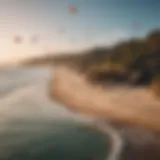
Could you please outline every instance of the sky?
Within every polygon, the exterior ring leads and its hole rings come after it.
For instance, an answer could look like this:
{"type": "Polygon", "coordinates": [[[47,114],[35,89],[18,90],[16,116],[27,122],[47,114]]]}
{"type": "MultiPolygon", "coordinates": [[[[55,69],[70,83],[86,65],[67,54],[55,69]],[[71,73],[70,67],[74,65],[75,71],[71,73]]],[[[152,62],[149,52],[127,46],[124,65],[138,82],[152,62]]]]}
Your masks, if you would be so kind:
{"type": "Polygon", "coordinates": [[[144,37],[150,30],[160,27],[160,21],[159,17],[160,13],[160,2],[156,0],[84,0],[0,0],[0,64],[12,61],[16,61],[30,57],[39,56],[50,53],[55,54],[62,52],[67,52],[71,51],[74,52],[87,49],[96,46],[107,46],[113,45],[125,39],[136,37],[144,37]]]}

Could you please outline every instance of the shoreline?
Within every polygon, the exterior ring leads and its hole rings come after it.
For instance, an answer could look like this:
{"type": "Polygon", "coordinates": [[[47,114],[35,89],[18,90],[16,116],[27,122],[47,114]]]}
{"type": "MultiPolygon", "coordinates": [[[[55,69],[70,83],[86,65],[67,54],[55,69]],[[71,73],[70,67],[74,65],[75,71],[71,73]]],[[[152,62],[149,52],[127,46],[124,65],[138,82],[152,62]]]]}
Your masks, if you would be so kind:
{"type": "Polygon", "coordinates": [[[109,124],[106,124],[104,121],[100,120],[95,120],[93,123],[93,127],[106,136],[108,136],[110,140],[111,144],[110,143],[111,147],[111,150],[109,151],[109,155],[107,156],[105,160],[117,160],[120,156],[123,151],[124,141],[120,135],[116,130],[114,127],[109,124]]]}
{"type": "MultiPolygon", "coordinates": [[[[99,117],[90,114],[90,116],[93,116],[95,120],[93,120],[89,123],[85,124],[95,129],[102,133],[103,135],[109,137],[112,143],[111,146],[111,150],[109,155],[107,155],[106,160],[115,160],[119,159],[128,160],[128,159],[133,160],[135,159],[140,160],[144,159],[147,160],[153,159],[155,160],[159,160],[160,156],[159,147],[160,149],[160,134],[154,130],[150,130],[150,128],[146,127],[141,128],[143,127],[133,124],[135,125],[130,125],[129,123],[117,122],[110,120],[112,119],[107,119],[99,116],[99,117]],[[152,157],[156,157],[157,158],[152,158],[152,157]]],[[[77,111],[76,113],[79,114],[87,116],[86,113],[77,111]]],[[[71,112],[74,112],[71,108],[70,109],[71,112]]]]}
{"type": "Polygon", "coordinates": [[[75,70],[65,66],[61,65],[62,66],[54,66],[54,73],[53,78],[50,85],[50,97],[55,100],[65,105],[67,109],[68,109],[76,113],[77,112],[106,119],[109,119],[114,122],[119,122],[125,124],[137,125],[146,128],[153,130],[155,132],[160,132],[160,119],[158,115],[160,114],[160,102],[151,95],[146,88],[138,89],[135,88],[131,89],[130,88],[126,89],[119,88],[118,90],[112,91],[114,90],[109,91],[109,92],[100,87],[91,85],[86,82],[84,77],[75,71],[75,70]]]}

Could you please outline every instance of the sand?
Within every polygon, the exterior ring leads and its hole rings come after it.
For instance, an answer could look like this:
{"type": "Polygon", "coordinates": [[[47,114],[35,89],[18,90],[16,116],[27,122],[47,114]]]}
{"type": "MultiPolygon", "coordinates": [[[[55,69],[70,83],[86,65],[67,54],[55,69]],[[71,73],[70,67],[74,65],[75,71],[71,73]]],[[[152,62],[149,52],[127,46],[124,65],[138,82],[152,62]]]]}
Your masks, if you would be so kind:
{"type": "Polygon", "coordinates": [[[154,97],[149,88],[143,87],[137,87],[121,86],[120,85],[104,87],[96,85],[92,85],[86,81],[85,76],[82,74],[78,73],[72,68],[67,67],[61,64],[54,66],[53,78],[50,85],[50,94],[52,98],[57,100],[65,105],[69,109],[73,111],[95,116],[108,119],[112,121],[122,123],[136,125],[153,130],[153,131],[160,132],[160,101],[154,97]]]}

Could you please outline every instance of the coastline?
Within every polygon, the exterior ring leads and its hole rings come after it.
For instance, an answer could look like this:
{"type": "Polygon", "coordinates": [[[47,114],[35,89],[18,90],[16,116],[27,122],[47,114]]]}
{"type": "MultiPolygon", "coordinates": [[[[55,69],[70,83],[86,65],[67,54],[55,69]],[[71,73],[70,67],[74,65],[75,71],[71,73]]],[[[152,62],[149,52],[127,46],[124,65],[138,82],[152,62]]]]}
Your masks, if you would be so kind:
{"type": "MultiPolygon", "coordinates": [[[[44,155],[48,156],[47,148],[52,155],[56,155],[56,147],[62,146],[64,152],[69,148],[69,144],[73,144],[73,149],[71,146],[69,150],[75,154],[80,153],[81,155],[94,154],[101,157],[108,157],[108,148],[110,148],[110,137],[105,135],[98,130],[94,126],[93,119],[82,115],[75,115],[72,113],[68,112],[65,108],[50,100],[47,94],[48,82],[50,78],[50,71],[41,69],[31,69],[18,68],[5,71],[0,76],[1,80],[1,89],[8,90],[8,94],[0,98],[1,106],[0,110],[1,118],[0,124],[1,126],[0,134],[1,134],[0,138],[3,139],[1,144],[0,159],[6,159],[5,157],[8,156],[7,159],[17,159],[17,154],[24,154],[19,160],[31,155],[35,149],[40,151],[35,156],[46,154],[44,155]],[[88,151],[83,147],[88,145],[88,151]],[[53,149],[46,147],[51,147],[51,143],[53,144],[53,149]],[[14,88],[13,92],[9,88],[14,88]],[[56,127],[59,133],[57,135],[56,127]],[[73,129],[77,127],[81,129],[73,129]],[[81,150],[87,151],[83,153],[81,150]],[[23,82],[28,82],[27,85],[23,82]],[[34,141],[36,138],[37,144],[34,141]],[[10,79],[13,81],[6,81],[10,79]],[[67,130],[69,133],[67,136],[67,130]],[[44,152],[43,146],[46,152],[44,152]],[[58,136],[60,137],[58,141],[58,136]],[[82,140],[84,137],[84,141],[82,140]],[[77,152],[73,152],[77,150],[77,152]],[[8,142],[9,137],[9,144],[8,142]]],[[[68,156],[72,156],[70,153],[68,156]]]]}
{"type": "Polygon", "coordinates": [[[93,124],[94,127],[103,134],[108,136],[109,137],[111,142],[112,142],[111,145],[111,149],[108,156],[107,155],[106,160],[118,160],[116,159],[120,158],[121,155],[123,151],[124,141],[120,135],[117,131],[112,125],[105,123],[105,121],[100,120],[96,120],[93,124]]]}
{"type": "MultiPolygon", "coordinates": [[[[160,146],[160,135],[148,130],[143,130],[142,128],[134,127],[130,125],[118,124],[113,123],[111,119],[107,118],[103,118],[95,113],[96,116],[89,116],[83,112],[78,112],[78,109],[76,114],[76,110],[75,106],[70,106],[70,112],[75,111],[75,112],[70,114],[67,110],[69,105],[64,108],[64,105],[60,105],[54,104],[51,100],[46,94],[47,89],[49,89],[48,82],[50,78],[50,71],[46,70],[44,73],[41,69],[37,71],[33,71],[32,69],[27,70],[20,72],[21,76],[22,74],[26,77],[21,78],[20,76],[16,77],[15,82],[19,81],[14,84],[14,80],[10,81],[16,86],[14,88],[18,85],[27,80],[31,83],[31,87],[34,81],[32,80],[37,77],[38,85],[33,84],[33,89],[27,87],[26,89],[21,91],[16,94],[17,99],[13,108],[13,103],[10,103],[15,101],[13,94],[6,99],[3,100],[3,106],[5,106],[6,112],[4,112],[4,108],[1,108],[3,115],[7,117],[12,120],[16,118],[21,119],[21,123],[23,118],[24,119],[28,117],[27,122],[31,122],[32,116],[41,122],[48,119],[49,121],[45,124],[41,125],[45,127],[48,122],[50,123],[55,117],[59,121],[61,118],[67,120],[67,119],[72,121],[77,120],[85,126],[90,127],[103,134],[104,138],[104,143],[111,141],[113,142],[112,146],[111,146],[113,150],[106,155],[107,160],[113,160],[117,157],[124,160],[144,160],[142,159],[148,160],[152,159],[156,160],[160,160],[160,154],[159,150],[160,146]],[[30,100],[29,103],[32,109],[26,110],[26,105],[28,108],[28,99],[30,100]],[[19,110],[17,114],[16,107],[20,106],[20,108],[17,108],[19,110]],[[10,112],[7,111],[9,106],[10,112]],[[32,95],[37,95],[36,98],[32,95]],[[67,116],[63,115],[67,113],[67,116]],[[35,78],[30,78],[34,76],[35,78]],[[64,112],[64,114],[60,113],[64,112]]],[[[6,78],[11,75],[16,75],[14,74],[7,74],[6,78]]],[[[108,153],[108,148],[103,149],[108,153]]],[[[88,114],[91,113],[88,108],[88,114]]],[[[59,102],[64,103],[59,100],[59,102]]],[[[6,88],[8,84],[5,82],[7,84],[6,88]]],[[[25,127],[25,125],[22,126],[25,127]]]]}
{"type": "Polygon", "coordinates": [[[160,132],[160,120],[159,116],[160,112],[160,102],[153,97],[150,93],[147,88],[127,88],[129,87],[124,88],[124,86],[117,88],[112,89],[112,87],[108,92],[107,88],[105,89],[100,86],[94,86],[88,83],[85,79],[84,75],[76,72],[73,68],[67,67],[62,64],[60,65],[55,65],[54,68],[53,78],[50,84],[50,97],[55,100],[59,102],[64,104],[69,109],[75,112],[79,112],[88,115],[99,117],[110,120],[114,122],[118,122],[126,124],[138,125],[152,130],[156,132],[160,132]]]}

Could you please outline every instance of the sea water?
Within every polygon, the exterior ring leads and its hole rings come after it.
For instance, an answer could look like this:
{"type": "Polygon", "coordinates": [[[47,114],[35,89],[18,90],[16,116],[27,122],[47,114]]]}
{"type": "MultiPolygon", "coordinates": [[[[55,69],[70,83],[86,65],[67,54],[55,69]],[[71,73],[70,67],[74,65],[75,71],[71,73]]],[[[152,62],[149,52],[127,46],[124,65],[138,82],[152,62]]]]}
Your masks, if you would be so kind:
{"type": "Polygon", "coordinates": [[[90,119],[82,116],[76,115],[68,111],[59,104],[51,100],[48,95],[49,82],[51,73],[48,69],[32,68],[1,68],[0,71],[0,137],[0,160],[26,160],[30,159],[43,160],[80,160],[103,160],[107,158],[109,148],[109,138],[86,124],[90,121],[90,119]]]}

